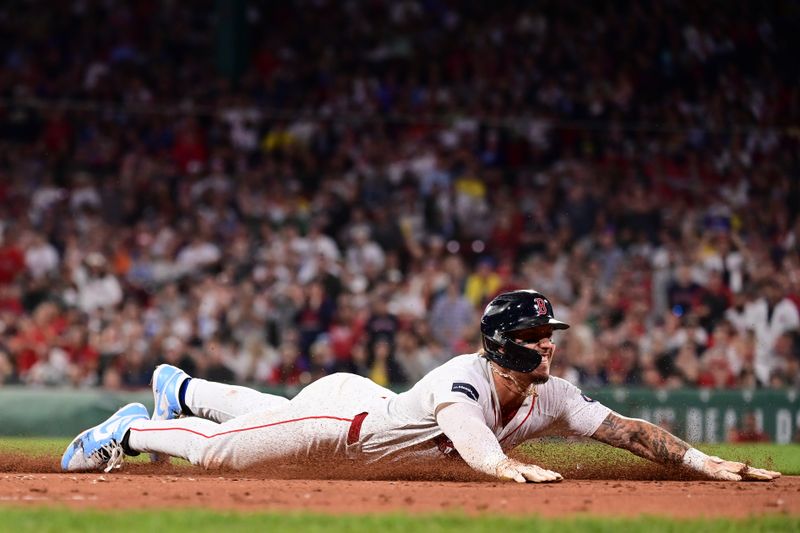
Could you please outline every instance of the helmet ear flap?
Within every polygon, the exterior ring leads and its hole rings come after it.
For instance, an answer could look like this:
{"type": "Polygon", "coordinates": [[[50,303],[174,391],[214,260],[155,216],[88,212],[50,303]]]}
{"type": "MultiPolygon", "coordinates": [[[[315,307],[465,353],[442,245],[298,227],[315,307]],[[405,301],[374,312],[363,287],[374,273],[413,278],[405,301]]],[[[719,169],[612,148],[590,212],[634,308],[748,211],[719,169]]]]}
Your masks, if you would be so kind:
{"type": "Polygon", "coordinates": [[[483,345],[486,357],[504,368],[522,372],[531,372],[540,366],[542,357],[538,350],[531,349],[524,346],[507,337],[500,332],[496,332],[494,336],[483,335],[483,345]]]}
{"type": "Polygon", "coordinates": [[[502,352],[500,351],[503,347],[503,343],[496,338],[487,335],[482,335],[483,341],[483,347],[485,351],[492,359],[502,357],[502,352]]]}
{"type": "Polygon", "coordinates": [[[525,372],[530,372],[539,367],[542,361],[542,355],[538,350],[525,347],[521,344],[509,338],[504,345],[505,357],[514,363],[515,366],[508,367],[514,370],[525,372]]]}

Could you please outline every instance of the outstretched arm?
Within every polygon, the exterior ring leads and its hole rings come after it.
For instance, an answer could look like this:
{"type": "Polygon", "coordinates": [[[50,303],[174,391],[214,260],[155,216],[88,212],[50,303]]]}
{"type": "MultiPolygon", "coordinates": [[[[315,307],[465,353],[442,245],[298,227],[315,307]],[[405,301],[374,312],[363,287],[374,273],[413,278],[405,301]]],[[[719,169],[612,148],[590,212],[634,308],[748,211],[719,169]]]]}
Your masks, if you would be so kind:
{"type": "Polygon", "coordinates": [[[692,470],[712,479],[716,479],[736,481],[741,480],[771,480],[779,477],[781,473],[750,467],[743,463],[723,460],[717,457],[706,455],[662,428],[641,419],[628,418],[611,412],[591,437],[597,440],[619,448],[625,449],[641,457],[664,465],[681,467],[692,470]]]}
{"type": "Polygon", "coordinates": [[[595,440],[630,451],[636,455],[660,464],[671,465],[680,465],[686,452],[691,446],[660,427],[643,420],[624,417],[615,413],[611,412],[592,436],[595,440]]]}
{"type": "Polygon", "coordinates": [[[564,478],[559,474],[531,464],[522,463],[506,456],[494,434],[485,423],[479,406],[466,403],[453,403],[445,405],[439,409],[436,415],[437,422],[445,435],[464,461],[475,470],[503,479],[524,483],[528,481],[535,482],[557,482],[564,478]]]}

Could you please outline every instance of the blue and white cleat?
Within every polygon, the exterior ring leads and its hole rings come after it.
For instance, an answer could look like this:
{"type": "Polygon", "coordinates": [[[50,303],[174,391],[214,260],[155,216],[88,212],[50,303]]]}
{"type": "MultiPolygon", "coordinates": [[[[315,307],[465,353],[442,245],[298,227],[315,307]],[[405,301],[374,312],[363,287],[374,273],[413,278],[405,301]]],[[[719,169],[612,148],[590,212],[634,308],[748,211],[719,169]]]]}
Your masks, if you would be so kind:
{"type": "Polygon", "coordinates": [[[152,386],[154,401],[154,409],[151,420],[168,420],[180,417],[182,413],[179,397],[180,388],[183,382],[191,377],[186,372],[174,366],[166,364],[160,364],[154,371],[151,382],[152,386]]]}
{"type": "Polygon", "coordinates": [[[106,473],[113,469],[121,467],[124,456],[122,441],[131,424],[138,420],[149,420],[149,414],[145,406],[140,403],[131,403],[121,408],[103,423],[88,429],[80,434],[71,442],[62,456],[61,467],[63,471],[87,471],[103,469],[106,473]]]}
{"type": "MultiPolygon", "coordinates": [[[[180,405],[179,394],[182,383],[191,377],[186,372],[174,366],[162,363],[155,368],[151,381],[154,400],[154,408],[151,420],[170,420],[182,416],[182,409],[180,405]]],[[[156,453],[150,453],[151,462],[165,462],[169,458],[156,453]]]]}

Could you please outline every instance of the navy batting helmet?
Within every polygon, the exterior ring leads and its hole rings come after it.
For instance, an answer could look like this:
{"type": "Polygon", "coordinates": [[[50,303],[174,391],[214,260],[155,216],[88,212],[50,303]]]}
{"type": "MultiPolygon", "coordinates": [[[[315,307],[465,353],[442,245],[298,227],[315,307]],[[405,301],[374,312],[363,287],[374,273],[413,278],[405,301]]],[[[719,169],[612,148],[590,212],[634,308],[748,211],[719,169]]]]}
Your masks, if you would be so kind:
{"type": "Polygon", "coordinates": [[[519,290],[499,294],[488,304],[481,319],[481,329],[484,352],[488,358],[504,368],[522,372],[531,372],[541,364],[541,354],[536,350],[530,349],[515,341],[511,334],[542,326],[549,325],[556,329],[566,329],[570,325],[555,319],[551,303],[543,294],[532,290],[519,290]]]}

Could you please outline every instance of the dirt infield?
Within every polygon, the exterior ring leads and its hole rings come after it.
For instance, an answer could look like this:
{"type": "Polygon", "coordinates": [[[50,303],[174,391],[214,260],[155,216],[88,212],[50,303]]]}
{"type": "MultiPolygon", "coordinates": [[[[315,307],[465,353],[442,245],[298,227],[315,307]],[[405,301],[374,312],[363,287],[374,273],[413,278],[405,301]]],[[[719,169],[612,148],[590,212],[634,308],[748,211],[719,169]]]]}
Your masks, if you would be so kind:
{"type": "Polygon", "coordinates": [[[591,471],[566,473],[568,478],[563,483],[543,485],[506,483],[476,479],[463,472],[451,481],[410,480],[295,479],[309,472],[259,471],[248,474],[211,472],[191,467],[164,465],[130,464],[111,474],[59,474],[52,460],[0,455],[0,505],[56,505],[84,509],[115,509],[197,507],[209,509],[251,511],[283,510],[331,513],[448,512],[507,514],[537,514],[550,517],[583,514],[610,516],[662,515],[672,517],[744,517],[769,513],[800,515],[800,477],[785,477],[771,483],[732,483],[678,480],[653,472],[607,472],[591,471]]]}

